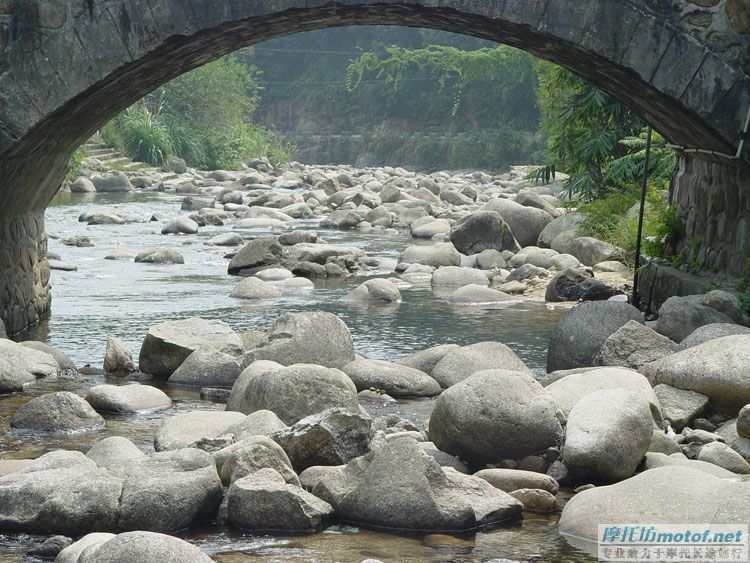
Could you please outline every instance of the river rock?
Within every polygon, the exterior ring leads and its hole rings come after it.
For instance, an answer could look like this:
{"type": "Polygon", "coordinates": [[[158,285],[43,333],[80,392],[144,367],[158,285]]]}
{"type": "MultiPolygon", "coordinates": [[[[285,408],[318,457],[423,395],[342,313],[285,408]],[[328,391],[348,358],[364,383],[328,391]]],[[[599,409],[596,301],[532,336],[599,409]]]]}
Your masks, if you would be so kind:
{"type": "Polygon", "coordinates": [[[432,273],[431,284],[433,288],[456,288],[471,284],[474,285],[480,285],[486,287],[489,285],[489,280],[485,272],[471,268],[466,268],[450,266],[439,267],[432,273]]]}
{"type": "Polygon", "coordinates": [[[743,407],[740,410],[736,420],[736,429],[739,436],[750,439],[750,404],[748,404],[743,407]]]}
{"type": "Polygon", "coordinates": [[[45,343],[31,340],[29,341],[20,342],[21,346],[44,353],[48,354],[54,358],[58,365],[61,372],[77,375],[77,369],[76,365],[68,355],[56,348],[45,343]]]}
{"type": "Polygon", "coordinates": [[[134,261],[138,263],[167,264],[185,264],[184,258],[177,250],[167,247],[156,247],[141,252],[137,254],[134,261]]]}
{"type": "Polygon", "coordinates": [[[476,254],[489,249],[500,251],[509,250],[513,252],[518,250],[519,246],[509,226],[498,213],[491,211],[476,211],[457,221],[453,226],[450,232],[450,239],[457,250],[466,255],[476,254]]]}
{"type": "Polygon", "coordinates": [[[570,212],[564,214],[548,223],[541,232],[536,243],[539,247],[546,248],[550,247],[553,240],[559,235],[565,232],[575,232],[580,224],[583,218],[581,214],[577,212],[570,212]]]}
{"type": "Polygon", "coordinates": [[[92,193],[97,191],[95,186],[92,181],[84,177],[80,177],[70,184],[70,189],[71,193],[92,193]]]}
{"type": "Polygon", "coordinates": [[[750,341],[750,335],[738,335],[718,338],[676,353],[645,365],[641,370],[649,379],[653,385],[664,383],[680,389],[694,391],[709,397],[711,404],[723,408],[737,409],[750,402],[750,341]]]}
{"type": "Polygon", "coordinates": [[[481,466],[488,463],[496,463],[504,459],[519,459],[527,455],[536,453],[561,442],[563,434],[557,408],[552,398],[527,371],[514,371],[494,369],[478,372],[447,389],[437,400],[429,421],[429,437],[439,449],[458,456],[473,466],[481,466]]]}
{"type": "Polygon", "coordinates": [[[620,389],[608,389],[587,394],[574,405],[568,417],[565,439],[562,455],[566,467],[577,479],[610,482],[625,479],[631,476],[649,448],[653,430],[653,419],[649,405],[641,393],[620,389]]]}
{"type": "Polygon", "coordinates": [[[176,384],[225,388],[230,389],[242,370],[238,360],[235,356],[224,353],[212,348],[198,348],[187,357],[168,379],[170,383],[176,384]]]}
{"type": "Polygon", "coordinates": [[[637,369],[650,362],[655,361],[676,352],[678,347],[675,342],[638,322],[630,320],[606,339],[594,361],[596,365],[619,366],[637,369]]]}
{"type": "Polygon", "coordinates": [[[644,324],[643,318],[639,310],[627,303],[608,301],[587,302],[572,308],[563,315],[555,326],[550,337],[547,360],[547,372],[580,367],[588,367],[594,365],[594,361],[607,338],[631,320],[644,324]]]}
{"type": "Polygon", "coordinates": [[[571,373],[545,386],[546,390],[553,398],[561,412],[567,416],[578,402],[584,397],[593,392],[616,389],[638,392],[649,405],[655,422],[661,427],[662,417],[659,401],[648,380],[641,374],[633,370],[615,367],[598,368],[578,373],[571,373]]]}
{"type": "Polygon", "coordinates": [[[215,453],[214,457],[223,483],[229,485],[240,479],[256,473],[265,469],[270,468],[278,472],[287,483],[300,486],[300,482],[287,455],[281,447],[269,437],[257,435],[247,438],[215,453]]]}
{"type": "Polygon", "coordinates": [[[179,368],[189,355],[199,348],[208,348],[238,356],[243,353],[241,338],[224,321],[203,319],[196,317],[186,319],[161,323],[150,327],[142,345],[139,360],[140,370],[160,379],[167,379],[179,368]]]}
{"type": "Polygon", "coordinates": [[[445,219],[437,219],[430,217],[425,217],[424,220],[420,219],[411,224],[410,229],[412,236],[416,238],[424,238],[429,239],[438,236],[448,234],[451,230],[451,224],[445,219]]]}
{"type": "Polygon", "coordinates": [[[530,373],[523,361],[507,346],[498,342],[486,341],[448,351],[435,365],[429,374],[445,389],[462,381],[473,374],[485,370],[501,369],[514,370],[530,373]]]}
{"type": "Polygon", "coordinates": [[[621,250],[610,244],[591,237],[578,237],[571,240],[567,247],[567,252],[577,258],[583,264],[587,266],[593,266],[599,263],[619,258],[623,255],[621,250]]]}
{"type": "Polygon", "coordinates": [[[478,285],[470,284],[457,289],[448,299],[448,303],[459,305],[484,305],[500,303],[513,300],[513,297],[501,291],[478,285]]]}
{"type": "Polygon", "coordinates": [[[60,370],[60,366],[53,356],[48,353],[27,347],[7,339],[0,338],[0,359],[4,360],[14,368],[25,383],[30,383],[41,377],[50,377],[58,374],[60,370]]]}
{"type": "Polygon", "coordinates": [[[225,233],[214,236],[206,242],[207,245],[216,246],[227,246],[231,247],[240,245],[243,241],[243,239],[239,234],[235,233],[225,233]]]}
{"type": "Polygon", "coordinates": [[[260,237],[246,244],[232,259],[228,267],[228,271],[229,275],[249,276],[266,267],[278,264],[282,255],[282,247],[279,243],[276,237],[260,237]]]}
{"type": "MultiPolygon", "coordinates": [[[[67,549],[60,553],[66,557],[60,561],[60,556],[56,559],[56,563],[101,563],[147,561],[170,563],[209,563],[213,560],[195,546],[177,537],[148,531],[136,531],[123,533],[108,539],[105,537],[89,540],[81,551],[77,559],[69,559],[73,552],[66,553],[67,549]]],[[[77,548],[78,544],[85,541],[88,535],[74,544],[69,549],[77,548]]],[[[110,536],[106,534],[90,534],[90,536],[110,536]]]]}
{"type": "Polygon", "coordinates": [[[619,290],[595,278],[589,271],[578,268],[570,268],[562,271],[551,279],[547,286],[545,300],[549,302],[582,301],[593,301],[606,300],[613,296],[621,293],[619,290]]]}
{"type": "Polygon", "coordinates": [[[664,302],[659,309],[659,316],[654,326],[655,330],[676,342],[680,342],[689,336],[693,331],[702,326],[714,323],[733,323],[732,319],[717,310],[702,304],[701,296],[671,297],[664,302]]]}
{"type": "Polygon", "coordinates": [[[167,222],[161,230],[161,234],[194,234],[198,232],[199,224],[188,216],[181,216],[167,222]]]}
{"type": "Polygon", "coordinates": [[[731,448],[739,453],[745,460],[750,460],[750,437],[745,436],[738,434],[737,418],[726,422],[716,430],[716,433],[720,435],[731,448]]]}
{"type": "Polygon", "coordinates": [[[245,299],[271,299],[280,297],[282,294],[280,290],[272,285],[263,281],[256,277],[248,277],[243,279],[235,286],[230,294],[230,297],[245,299]]]}
{"type": "Polygon", "coordinates": [[[154,439],[154,444],[156,451],[176,450],[189,447],[203,438],[216,438],[225,434],[230,426],[242,422],[245,418],[244,414],[233,411],[200,411],[196,410],[183,413],[164,419],[154,439]]]}
{"type": "Polygon", "coordinates": [[[295,364],[250,379],[247,384],[243,404],[244,412],[249,413],[263,409],[272,410],[285,424],[293,424],[309,415],[318,413],[328,408],[341,407],[353,412],[358,412],[357,390],[350,378],[340,370],[312,364],[295,364]]]}
{"type": "Polygon", "coordinates": [[[115,470],[124,465],[145,459],[146,455],[139,449],[132,442],[126,438],[118,436],[112,436],[101,440],[92,446],[86,454],[87,458],[92,460],[101,468],[115,470]]]}
{"type": "Polygon", "coordinates": [[[722,313],[732,319],[735,323],[746,326],[750,326],[750,316],[736,296],[724,290],[717,289],[707,292],[702,296],[701,303],[722,313]]]}
{"type": "Polygon", "coordinates": [[[275,432],[271,437],[284,449],[296,470],[301,471],[315,465],[342,465],[367,452],[369,448],[372,421],[369,417],[340,408],[334,408],[306,417],[290,427],[275,432]]]}
{"type": "Polygon", "coordinates": [[[708,462],[738,474],[750,474],[750,464],[744,460],[742,456],[726,444],[717,441],[706,444],[702,446],[696,460],[708,462]]]}
{"type": "Polygon", "coordinates": [[[72,432],[81,432],[102,429],[105,425],[105,421],[85,400],[71,392],[57,392],[36,397],[22,406],[15,414],[11,422],[11,427],[49,433],[72,432]]]}
{"type": "Polygon", "coordinates": [[[26,552],[25,556],[33,559],[52,560],[64,549],[73,544],[73,539],[60,535],[56,535],[47,539],[39,545],[33,547],[26,552]]]}
{"type": "Polygon", "coordinates": [[[103,370],[108,373],[130,373],[136,371],[132,356],[125,343],[120,339],[116,337],[108,337],[103,364],[103,370]]]}
{"type": "Polygon", "coordinates": [[[127,192],[132,191],[133,187],[127,175],[123,172],[114,172],[109,174],[96,176],[92,177],[91,180],[95,187],[97,192],[103,192],[107,193],[116,192],[127,192]]]}
{"type": "Polygon", "coordinates": [[[679,432],[685,427],[690,425],[694,419],[702,415],[707,407],[709,401],[708,397],[702,394],[691,391],[680,389],[664,384],[658,384],[653,389],[661,407],[663,417],[668,420],[675,431],[679,432]]]}
{"type": "Polygon", "coordinates": [[[412,368],[402,365],[379,360],[358,359],[345,365],[341,369],[354,383],[358,391],[370,389],[378,389],[393,397],[399,398],[406,397],[428,397],[440,394],[441,390],[440,384],[427,374],[412,368]]]}
{"type": "Polygon", "coordinates": [[[347,299],[353,301],[384,302],[396,302],[401,301],[402,297],[400,291],[391,281],[381,278],[366,281],[353,290],[347,295],[347,299]]]}
{"type": "Polygon", "coordinates": [[[233,411],[250,412],[249,407],[244,403],[246,389],[251,379],[257,376],[261,376],[267,372],[274,371],[283,367],[282,365],[275,362],[264,360],[259,360],[253,362],[244,369],[234,383],[230,392],[230,396],[226,406],[226,411],[233,411]]]}
{"type": "Polygon", "coordinates": [[[85,399],[97,412],[126,413],[135,413],[172,407],[172,400],[161,390],[151,386],[136,383],[125,385],[114,385],[106,384],[94,386],[88,390],[85,399]]]}
{"type": "Polygon", "coordinates": [[[132,251],[127,247],[123,245],[118,245],[116,248],[104,257],[105,260],[128,261],[134,260],[138,253],[132,251]]]}
{"type": "Polygon", "coordinates": [[[330,313],[319,311],[310,311],[295,313],[283,313],[278,317],[256,349],[247,353],[245,361],[246,365],[256,360],[269,360],[285,365],[308,363],[313,363],[328,367],[341,367],[355,359],[352,338],[348,328],[342,320],[330,313]]]}
{"type": "Polygon", "coordinates": [[[33,375],[19,369],[9,362],[0,357],[0,394],[8,394],[22,392],[25,384],[31,383],[36,380],[33,375]]]}
{"type": "Polygon", "coordinates": [[[283,477],[273,469],[263,469],[258,472],[235,481],[228,491],[228,511],[227,515],[229,523],[240,528],[257,531],[275,531],[311,533],[323,529],[334,514],[331,505],[298,486],[286,483],[283,477]]]}
{"type": "Polygon", "coordinates": [[[493,211],[499,214],[509,227],[514,237],[522,248],[536,244],[542,231],[553,219],[551,215],[540,209],[533,207],[527,207],[510,200],[498,198],[491,200],[482,207],[483,211],[493,211]]]}
{"type": "Polygon", "coordinates": [[[477,254],[476,259],[477,263],[477,267],[483,270],[490,270],[507,268],[507,263],[501,252],[494,249],[486,249],[477,254]]]}
{"type": "Polygon", "coordinates": [[[423,530],[472,530],[484,525],[515,519],[521,514],[521,503],[478,478],[464,475],[449,468],[444,469],[431,457],[422,451],[416,441],[407,436],[389,441],[378,449],[355,459],[344,467],[325,472],[313,489],[313,494],[332,504],[338,516],[352,522],[389,528],[423,530]]]}
{"type": "Polygon", "coordinates": [[[509,493],[521,489],[529,489],[544,490],[553,495],[557,494],[559,490],[559,484],[551,477],[545,474],[532,471],[527,471],[515,469],[500,469],[493,468],[478,471],[474,476],[485,480],[496,488],[509,493]]]}
{"type": "Polygon", "coordinates": [[[407,356],[398,360],[396,363],[410,367],[431,375],[434,368],[447,353],[460,349],[460,345],[452,344],[434,346],[407,356]]]}
{"type": "MultiPolygon", "coordinates": [[[[116,534],[96,532],[85,535],[71,545],[60,552],[55,560],[55,563],[79,563],[79,557],[88,547],[100,545],[110,539],[114,538],[116,534]]],[[[90,553],[94,553],[96,548],[95,546],[90,553]]]]}
{"type": "Polygon", "coordinates": [[[236,443],[251,436],[261,435],[270,437],[273,433],[288,427],[270,410],[258,410],[247,415],[243,421],[233,424],[226,429],[226,434],[233,434],[236,443]]]}
{"type": "Polygon", "coordinates": [[[613,485],[593,488],[577,494],[566,505],[559,520],[559,530],[561,534],[595,543],[599,537],[598,526],[603,523],[651,524],[655,522],[664,523],[684,523],[686,516],[692,521],[707,525],[715,523],[745,525],[750,519],[750,488],[744,483],[714,477],[694,468],[682,467],[663,467],[649,470],[613,485]]]}
{"type": "Polygon", "coordinates": [[[439,243],[434,245],[424,246],[420,245],[410,246],[406,248],[399,258],[399,263],[406,264],[420,264],[437,268],[443,266],[459,266],[461,258],[459,252],[453,244],[449,243],[439,243]]]}
{"type": "Polygon", "coordinates": [[[510,496],[517,499],[522,503],[524,511],[540,513],[549,513],[557,511],[558,507],[556,497],[544,489],[531,489],[525,488],[509,492],[510,496]]]}
{"type": "Polygon", "coordinates": [[[684,350],[712,340],[726,336],[743,335],[750,335],[750,328],[734,323],[711,323],[697,328],[688,336],[680,342],[677,351],[684,350]]]}

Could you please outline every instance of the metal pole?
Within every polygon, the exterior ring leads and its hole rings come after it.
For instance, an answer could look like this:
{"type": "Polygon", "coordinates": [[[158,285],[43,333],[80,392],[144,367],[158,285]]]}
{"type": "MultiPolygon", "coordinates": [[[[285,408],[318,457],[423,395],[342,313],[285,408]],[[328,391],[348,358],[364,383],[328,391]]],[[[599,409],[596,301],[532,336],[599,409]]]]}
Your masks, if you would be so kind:
{"type": "Polygon", "coordinates": [[[648,173],[650,158],[652,135],[652,128],[649,124],[647,131],[646,147],[642,182],[639,214],[636,243],[635,268],[633,287],[632,303],[637,309],[640,305],[640,296],[638,290],[638,278],[640,266],[642,237],[642,233],[644,216],[647,187],[648,173]]]}

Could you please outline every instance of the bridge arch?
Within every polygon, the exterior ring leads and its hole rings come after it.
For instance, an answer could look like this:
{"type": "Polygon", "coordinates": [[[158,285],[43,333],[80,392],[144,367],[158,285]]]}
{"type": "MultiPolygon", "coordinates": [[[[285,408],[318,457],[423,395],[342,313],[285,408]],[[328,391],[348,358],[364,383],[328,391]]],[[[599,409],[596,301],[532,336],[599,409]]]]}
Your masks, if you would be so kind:
{"type": "MultiPolygon", "coordinates": [[[[672,143],[733,155],[737,151],[750,98],[750,79],[742,62],[750,52],[750,10],[737,0],[717,0],[711,8],[678,11],[673,0],[213,0],[91,0],[74,2],[53,0],[16,0],[0,4],[0,315],[13,333],[33,323],[50,308],[43,211],[64,177],[70,153],[112,117],[166,81],[239,48],[289,33],[342,25],[385,24],[427,27],[472,35],[512,45],[573,70],[640,114],[672,143]]],[[[735,163],[750,163],[750,142],[735,163]]]]}

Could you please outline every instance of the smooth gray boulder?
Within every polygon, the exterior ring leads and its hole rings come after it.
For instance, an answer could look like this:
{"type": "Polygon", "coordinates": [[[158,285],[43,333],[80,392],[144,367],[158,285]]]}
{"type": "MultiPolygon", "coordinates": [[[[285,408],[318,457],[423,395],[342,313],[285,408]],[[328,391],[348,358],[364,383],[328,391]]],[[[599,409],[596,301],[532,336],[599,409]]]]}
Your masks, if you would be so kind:
{"type": "Polygon", "coordinates": [[[622,250],[606,242],[590,237],[576,237],[569,241],[566,252],[572,255],[576,258],[583,264],[587,266],[593,266],[599,263],[612,260],[620,259],[622,255],[622,250]]]}
{"type": "MultiPolygon", "coordinates": [[[[55,559],[55,563],[79,563],[79,558],[85,549],[91,546],[100,545],[109,540],[115,537],[115,534],[100,532],[96,532],[87,534],[77,541],[60,552],[55,559]]],[[[91,550],[90,555],[95,552],[95,548],[91,550]]]]}
{"type": "Polygon", "coordinates": [[[546,225],[540,234],[535,244],[542,248],[549,248],[553,240],[559,235],[568,231],[575,232],[580,224],[583,218],[581,214],[577,212],[568,212],[554,219],[546,225]]]}
{"type": "Polygon", "coordinates": [[[105,427],[105,421],[86,401],[73,393],[64,391],[47,394],[32,399],[17,410],[11,421],[11,426],[15,428],[50,433],[83,432],[101,429],[105,427]]]}
{"type": "Polygon", "coordinates": [[[283,313],[279,316],[255,349],[245,355],[245,366],[257,360],[267,360],[274,361],[285,366],[306,363],[339,368],[355,359],[352,338],[348,328],[342,320],[330,313],[319,311],[310,311],[295,313],[283,313]]]}
{"type": "Polygon", "coordinates": [[[79,555],[76,563],[102,563],[147,561],[165,563],[209,563],[213,560],[196,546],[182,539],[169,535],[146,531],[134,531],[120,534],[109,539],[102,538],[101,542],[97,541],[89,544],[79,555]]]}
{"type": "Polygon", "coordinates": [[[83,177],[79,177],[74,181],[70,184],[70,189],[71,193],[93,193],[97,191],[95,186],[91,180],[87,178],[83,177]]]}
{"type": "Polygon", "coordinates": [[[525,206],[508,199],[497,198],[491,200],[482,207],[483,211],[497,212],[507,224],[521,248],[536,244],[542,231],[553,219],[550,214],[538,208],[525,206]]]}
{"type": "Polygon", "coordinates": [[[266,299],[271,299],[280,297],[282,293],[277,287],[253,276],[242,279],[231,291],[230,296],[235,298],[251,300],[266,299]]]}
{"type": "Polygon", "coordinates": [[[738,474],[750,474],[750,464],[738,453],[732,449],[729,445],[717,441],[706,444],[702,446],[696,459],[700,461],[708,462],[738,474]]]}
{"type": "Polygon", "coordinates": [[[493,369],[478,372],[449,388],[438,398],[430,418],[429,427],[429,437],[440,450],[456,455],[470,464],[477,467],[507,459],[519,459],[557,445],[562,441],[563,433],[558,410],[552,398],[527,371],[514,371],[493,369]]]}
{"type": "Polygon", "coordinates": [[[393,440],[344,466],[326,471],[314,486],[313,494],[331,504],[337,515],[348,521],[387,528],[429,531],[452,530],[473,530],[485,525],[515,519],[521,515],[521,503],[481,479],[461,474],[449,468],[443,468],[431,457],[423,452],[415,440],[406,436],[393,440]]]}
{"type": "Polygon", "coordinates": [[[643,366],[641,370],[649,379],[653,385],[664,383],[680,389],[694,391],[709,397],[711,404],[720,408],[738,409],[750,402],[750,335],[737,335],[718,338],[684,350],[643,366]]]}
{"type": "Polygon", "coordinates": [[[270,468],[276,471],[284,478],[285,482],[299,486],[300,482],[285,451],[269,437],[257,435],[240,441],[215,453],[214,458],[222,481],[225,485],[229,485],[240,479],[256,473],[265,469],[270,468]]]}
{"type": "Polygon", "coordinates": [[[494,250],[498,251],[509,250],[515,253],[519,248],[519,244],[516,240],[509,226],[498,213],[491,211],[477,211],[458,220],[450,230],[450,237],[451,241],[458,251],[466,255],[477,254],[487,250],[494,250]]]}
{"type": "Polygon", "coordinates": [[[641,393],[619,389],[608,389],[587,394],[575,404],[568,417],[562,457],[566,468],[576,479],[599,482],[613,482],[631,477],[650,446],[653,430],[653,419],[649,405],[641,393]]]}
{"type": "Polygon", "coordinates": [[[593,367],[595,359],[608,337],[614,333],[631,320],[644,324],[644,320],[640,311],[628,303],[608,301],[596,301],[581,304],[572,308],[563,315],[555,326],[550,337],[547,360],[547,372],[582,367],[593,367]]]}
{"type": "Polygon", "coordinates": [[[559,489],[559,485],[555,479],[546,474],[530,471],[511,469],[491,468],[493,469],[484,469],[475,473],[474,476],[485,480],[496,488],[509,493],[516,490],[527,488],[544,490],[554,495],[558,493],[559,489]]]}
{"type": "Polygon", "coordinates": [[[745,460],[750,460],[750,437],[743,436],[738,433],[737,419],[733,419],[725,423],[716,430],[716,433],[724,439],[726,444],[739,453],[745,460]]]}
{"type": "Polygon", "coordinates": [[[239,528],[257,531],[275,531],[311,533],[323,529],[334,514],[333,507],[325,501],[297,486],[285,482],[284,478],[275,470],[267,468],[235,481],[230,487],[227,495],[228,503],[227,517],[230,524],[239,528]]]}
{"type": "Polygon", "coordinates": [[[225,434],[228,428],[245,420],[245,414],[233,411],[201,411],[197,410],[183,413],[165,419],[158,430],[154,440],[155,450],[160,451],[175,450],[189,447],[196,442],[204,438],[216,438],[225,434]]]}
{"type": "Polygon", "coordinates": [[[33,341],[20,342],[20,345],[26,348],[51,355],[57,363],[61,372],[65,372],[69,374],[77,374],[77,366],[69,356],[60,350],[43,342],[33,341]]]}
{"type": "Polygon", "coordinates": [[[232,259],[228,267],[228,271],[229,275],[249,276],[266,267],[278,264],[282,255],[282,247],[279,243],[276,237],[261,237],[247,243],[232,259]]]}
{"type": "Polygon", "coordinates": [[[687,390],[680,389],[664,384],[658,384],[653,389],[658,399],[662,414],[665,419],[670,421],[671,425],[676,432],[680,432],[684,428],[690,425],[694,419],[700,416],[705,412],[709,401],[708,397],[702,394],[687,390]]]}
{"type": "Polygon", "coordinates": [[[490,305],[514,300],[514,298],[506,293],[490,288],[478,285],[470,284],[459,288],[448,297],[448,302],[455,305],[464,305],[468,306],[473,305],[490,305]]]}
{"type": "Polygon", "coordinates": [[[583,301],[595,301],[606,300],[615,295],[621,294],[621,291],[595,278],[590,271],[579,267],[565,268],[550,280],[545,291],[545,301],[550,302],[583,301]]]}
{"type": "Polygon", "coordinates": [[[110,336],[107,340],[103,364],[103,370],[108,373],[131,373],[137,371],[133,362],[131,353],[124,342],[119,338],[110,336]]]}
{"type": "Polygon", "coordinates": [[[6,394],[19,393],[23,391],[25,385],[31,383],[35,380],[34,376],[22,370],[20,370],[3,358],[0,358],[0,394],[6,394]]]}
{"type": "Polygon", "coordinates": [[[594,361],[596,365],[627,367],[637,369],[650,362],[660,359],[677,351],[678,346],[675,342],[638,322],[634,321],[629,321],[606,339],[594,361]]]}
{"type": "Polygon", "coordinates": [[[738,435],[744,438],[750,439],[750,403],[741,408],[738,414],[736,421],[736,427],[738,435]]]}
{"type": "Polygon", "coordinates": [[[702,296],[693,295],[682,297],[673,296],[667,299],[660,307],[658,313],[658,318],[654,326],[655,330],[676,342],[680,342],[686,338],[699,327],[710,324],[719,323],[732,323],[733,319],[713,308],[702,304],[702,296]]]}
{"type": "Polygon", "coordinates": [[[23,346],[11,340],[0,338],[0,358],[11,364],[23,379],[29,382],[35,381],[37,378],[54,376],[59,373],[60,367],[54,357],[48,353],[23,346]]]}
{"type": "Polygon", "coordinates": [[[598,525],[604,523],[651,524],[655,522],[666,524],[683,524],[688,514],[690,521],[708,525],[716,523],[745,525],[750,519],[750,487],[745,483],[717,478],[697,469],[685,467],[662,467],[649,470],[613,485],[593,488],[577,494],[566,504],[559,521],[559,532],[564,536],[596,543],[598,535],[598,525]]]}
{"type": "Polygon", "coordinates": [[[485,287],[489,285],[489,280],[485,272],[471,268],[466,268],[451,266],[439,267],[432,272],[431,285],[434,288],[456,288],[471,284],[485,287]]]}
{"type": "Polygon", "coordinates": [[[224,410],[231,411],[250,412],[249,406],[245,405],[245,393],[248,385],[251,379],[257,376],[261,376],[268,372],[283,368],[281,364],[275,362],[264,360],[259,360],[251,363],[240,374],[234,383],[230,392],[230,397],[224,410]]]}
{"type": "Polygon", "coordinates": [[[356,386],[348,376],[340,370],[312,364],[294,364],[250,379],[246,387],[242,405],[246,414],[263,409],[272,411],[286,424],[293,424],[306,417],[329,408],[338,407],[344,408],[352,412],[359,412],[356,386]]]}
{"type": "Polygon", "coordinates": [[[164,225],[161,231],[161,235],[174,234],[194,234],[198,232],[199,224],[189,216],[185,215],[170,220],[164,225]]]}
{"type": "Polygon", "coordinates": [[[114,192],[127,192],[132,191],[133,187],[127,175],[124,172],[119,171],[101,175],[91,177],[91,180],[95,187],[97,192],[113,193],[114,192]]]}
{"type": "Polygon", "coordinates": [[[187,319],[161,323],[150,327],[142,345],[139,358],[139,367],[142,372],[150,374],[159,379],[168,379],[194,351],[200,348],[209,348],[238,357],[244,352],[240,337],[223,321],[192,317],[187,319]]]}
{"type": "Polygon", "coordinates": [[[398,364],[413,368],[428,374],[431,374],[434,368],[441,359],[449,352],[460,349],[460,346],[454,344],[436,345],[435,346],[416,352],[397,360],[398,364]]]}
{"type": "Polygon", "coordinates": [[[387,303],[398,302],[402,300],[401,294],[397,287],[391,281],[381,278],[366,281],[347,294],[346,299],[352,301],[382,302],[387,303]]]}
{"type": "Polygon", "coordinates": [[[521,371],[530,373],[529,369],[517,355],[507,346],[499,342],[486,341],[477,343],[448,351],[435,365],[430,374],[442,387],[447,389],[479,371],[496,369],[521,371]]]}
{"type": "Polygon", "coordinates": [[[708,292],[703,295],[701,302],[704,305],[712,308],[730,317],[735,323],[746,326],[750,326],[750,316],[736,296],[724,290],[717,289],[708,292]]]}
{"type": "Polygon", "coordinates": [[[137,263],[166,264],[185,264],[184,257],[177,250],[167,247],[155,247],[141,252],[137,254],[134,260],[137,263]]]}
{"type": "Polygon", "coordinates": [[[129,440],[126,438],[118,436],[112,436],[101,440],[94,444],[86,454],[87,458],[95,462],[100,468],[117,470],[124,465],[145,459],[146,455],[129,440]]]}
{"type": "Polygon", "coordinates": [[[398,262],[405,264],[420,264],[437,268],[443,266],[459,266],[461,257],[460,253],[452,243],[439,243],[432,245],[416,245],[407,247],[400,256],[398,262]]]}
{"type": "Polygon", "coordinates": [[[224,233],[215,236],[208,240],[207,240],[205,244],[213,246],[238,246],[243,243],[243,239],[240,234],[234,233],[224,233]]]}
{"type": "Polygon", "coordinates": [[[341,369],[354,383],[358,391],[373,389],[380,390],[395,398],[410,397],[428,397],[440,394],[441,386],[436,380],[421,371],[402,365],[379,360],[358,359],[345,365],[341,369]]]}
{"type": "Polygon", "coordinates": [[[684,350],[715,339],[727,336],[742,335],[750,335],[750,328],[734,323],[711,323],[697,328],[679,343],[677,351],[684,350]]]}
{"type": "Polygon", "coordinates": [[[275,432],[288,427],[272,411],[266,410],[258,410],[247,415],[243,421],[233,424],[226,429],[226,434],[233,434],[236,443],[251,436],[263,435],[268,437],[275,432]]]}
{"type": "Polygon", "coordinates": [[[316,465],[342,465],[367,452],[370,445],[372,421],[368,416],[335,407],[304,418],[290,427],[279,430],[270,436],[281,446],[287,454],[293,466],[298,472],[316,465]]]}
{"type": "Polygon", "coordinates": [[[170,408],[173,401],[162,391],[156,387],[135,383],[126,385],[116,385],[104,384],[91,387],[84,398],[97,412],[121,413],[126,414],[170,408]]]}
{"type": "Polygon", "coordinates": [[[205,387],[231,388],[241,372],[240,361],[237,357],[212,348],[198,348],[186,358],[168,379],[169,383],[205,387]]]}

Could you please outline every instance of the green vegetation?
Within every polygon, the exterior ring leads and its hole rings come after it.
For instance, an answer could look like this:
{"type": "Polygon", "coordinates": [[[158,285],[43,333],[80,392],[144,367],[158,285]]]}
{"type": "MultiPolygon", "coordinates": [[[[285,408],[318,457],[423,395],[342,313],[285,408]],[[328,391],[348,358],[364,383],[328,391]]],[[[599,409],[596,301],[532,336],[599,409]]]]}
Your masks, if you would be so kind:
{"type": "Polygon", "coordinates": [[[70,159],[68,171],[65,180],[68,181],[73,181],[79,177],[82,164],[83,161],[86,156],[86,152],[81,148],[73,153],[70,159]]]}
{"type": "Polygon", "coordinates": [[[257,69],[241,62],[231,55],[203,66],[168,83],[119,115],[104,128],[104,141],[135,160],[162,167],[168,166],[172,155],[186,159],[188,165],[205,169],[235,169],[243,158],[266,156],[275,164],[289,159],[289,149],[273,132],[252,123],[252,114],[256,106],[260,90],[257,69]]]}

